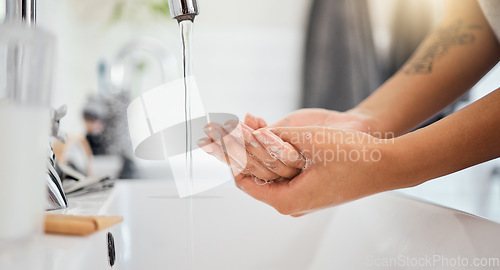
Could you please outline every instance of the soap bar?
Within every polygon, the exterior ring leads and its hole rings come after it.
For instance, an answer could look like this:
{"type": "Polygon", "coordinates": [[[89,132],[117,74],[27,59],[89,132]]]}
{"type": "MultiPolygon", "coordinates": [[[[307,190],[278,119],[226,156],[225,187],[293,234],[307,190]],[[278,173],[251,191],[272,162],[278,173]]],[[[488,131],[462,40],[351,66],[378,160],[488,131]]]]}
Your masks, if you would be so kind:
{"type": "Polygon", "coordinates": [[[89,235],[95,232],[112,226],[123,221],[123,218],[119,216],[83,216],[75,215],[53,214],[45,214],[45,233],[54,234],[77,235],[84,236],[89,235]]]}

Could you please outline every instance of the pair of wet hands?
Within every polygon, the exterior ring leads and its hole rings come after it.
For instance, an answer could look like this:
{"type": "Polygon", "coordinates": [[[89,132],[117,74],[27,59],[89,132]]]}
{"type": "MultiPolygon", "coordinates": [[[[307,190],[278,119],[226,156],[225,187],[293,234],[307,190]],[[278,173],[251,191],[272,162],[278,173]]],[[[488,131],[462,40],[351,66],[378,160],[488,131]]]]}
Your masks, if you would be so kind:
{"type": "Polygon", "coordinates": [[[291,179],[298,175],[307,165],[307,160],[294,146],[289,143],[284,141],[273,132],[273,128],[267,127],[265,121],[251,115],[247,115],[243,123],[236,120],[230,120],[223,124],[215,123],[210,123],[204,129],[204,133],[208,136],[198,141],[198,146],[207,153],[213,156],[222,162],[230,166],[235,179],[251,176],[257,184],[263,184],[282,181],[291,179]]]}

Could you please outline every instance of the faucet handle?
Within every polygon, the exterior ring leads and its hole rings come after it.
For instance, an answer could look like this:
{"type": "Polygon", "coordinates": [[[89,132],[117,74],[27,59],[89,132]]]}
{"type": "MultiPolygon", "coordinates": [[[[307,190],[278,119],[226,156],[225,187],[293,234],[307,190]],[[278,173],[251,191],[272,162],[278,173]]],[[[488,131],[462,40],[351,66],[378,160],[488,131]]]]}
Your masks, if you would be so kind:
{"type": "Polygon", "coordinates": [[[47,170],[46,181],[48,194],[47,203],[47,210],[51,210],[64,209],[68,207],[66,195],[62,186],[61,180],[54,166],[48,160],[47,165],[47,170]]]}

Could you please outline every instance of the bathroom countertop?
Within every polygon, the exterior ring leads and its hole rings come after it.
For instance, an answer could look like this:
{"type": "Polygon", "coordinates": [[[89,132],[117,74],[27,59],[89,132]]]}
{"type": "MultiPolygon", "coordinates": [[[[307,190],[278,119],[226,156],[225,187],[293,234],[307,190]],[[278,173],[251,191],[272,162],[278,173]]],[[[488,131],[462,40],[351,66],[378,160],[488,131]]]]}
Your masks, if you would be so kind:
{"type": "MultiPolygon", "coordinates": [[[[192,198],[192,216],[189,212],[189,199],[178,199],[173,181],[147,180],[119,180],[113,190],[69,199],[70,206],[66,214],[119,215],[124,217],[124,222],[86,237],[43,235],[28,244],[0,254],[0,269],[45,269],[49,270],[114,269],[188,269],[188,254],[194,254],[194,269],[373,269],[393,260],[397,265],[390,269],[403,269],[414,261],[424,258],[436,267],[444,267],[451,259],[466,258],[470,266],[484,258],[500,260],[500,224],[457,211],[427,203],[393,193],[387,193],[376,195],[300,218],[282,216],[270,207],[251,198],[237,189],[230,182],[192,198]],[[114,266],[109,266],[108,233],[113,234],[116,259],[114,266]],[[193,236],[192,244],[188,243],[188,234],[193,236]]],[[[427,265],[417,269],[431,268],[427,265]]],[[[478,269],[499,269],[495,267],[478,269]]]]}

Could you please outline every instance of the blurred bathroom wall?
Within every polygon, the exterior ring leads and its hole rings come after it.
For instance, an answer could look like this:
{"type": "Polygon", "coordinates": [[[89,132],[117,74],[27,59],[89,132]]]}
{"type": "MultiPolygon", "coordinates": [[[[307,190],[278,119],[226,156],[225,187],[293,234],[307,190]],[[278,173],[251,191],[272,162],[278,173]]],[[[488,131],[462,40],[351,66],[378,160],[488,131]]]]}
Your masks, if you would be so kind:
{"type": "MultiPolygon", "coordinates": [[[[200,0],[201,14],[196,18],[194,44],[195,73],[207,111],[233,113],[241,117],[248,111],[263,117],[270,122],[277,120],[298,107],[301,87],[304,41],[311,0],[259,0],[249,1],[227,0],[200,0]]],[[[83,135],[84,129],[82,109],[88,95],[97,92],[97,63],[102,59],[110,61],[124,44],[134,38],[146,35],[161,39],[176,57],[180,65],[180,41],[177,23],[169,18],[141,12],[125,19],[112,22],[112,8],[119,0],[98,1],[94,0],[39,0],[38,24],[54,33],[58,39],[58,55],[53,103],[54,107],[64,104],[69,106],[68,114],[62,121],[63,129],[69,133],[83,135]]],[[[500,221],[499,195],[500,191],[500,177],[493,177],[492,172],[500,166],[499,159],[432,181],[415,188],[404,190],[407,194],[500,221]]],[[[398,0],[368,0],[376,49],[383,58],[390,54],[391,37],[389,33],[390,16],[385,15],[393,10],[398,0]]],[[[463,102],[462,107],[500,87],[500,65],[496,66],[484,80],[472,89],[469,101],[463,102]]],[[[143,91],[161,83],[157,66],[149,66],[139,86],[143,91]]],[[[4,0],[0,0],[0,20],[3,16],[4,0]]]]}
{"type": "MultiPolygon", "coordinates": [[[[239,1],[236,6],[233,0],[200,0],[201,13],[196,19],[194,41],[194,71],[207,111],[233,113],[242,118],[247,111],[261,116],[272,122],[281,118],[298,106],[303,41],[310,0],[273,0],[239,1]]],[[[83,134],[82,108],[88,95],[97,92],[97,64],[99,60],[111,60],[123,44],[134,38],[146,35],[157,38],[164,42],[180,63],[180,40],[178,27],[176,21],[164,16],[154,16],[136,8],[138,14],[133,14],[122,20],[112,21],[113,13],[113,4],[120,1],[39,0],[38,24],[54,33],[58,39],[58,57],[53,106],[68,104],[69,109],[68,114],[62,122],[62,126],[68,133],[83,134]]],[[[150,76],[142,80],[143,91],[161,83],[158,76],[150,76]]],[[[151,74],[159,74],[158,67],[151,67],[151,74]]]]}

